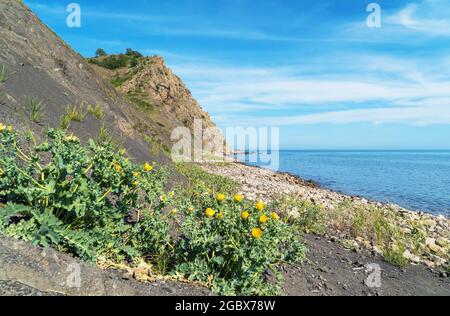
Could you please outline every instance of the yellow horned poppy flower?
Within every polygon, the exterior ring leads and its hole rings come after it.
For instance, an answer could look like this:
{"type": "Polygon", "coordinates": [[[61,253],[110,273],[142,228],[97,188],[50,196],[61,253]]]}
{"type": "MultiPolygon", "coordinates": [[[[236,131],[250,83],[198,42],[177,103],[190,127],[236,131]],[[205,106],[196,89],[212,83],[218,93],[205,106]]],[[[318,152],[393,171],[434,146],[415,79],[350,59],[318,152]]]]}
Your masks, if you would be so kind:
{"type": "Polygon", "coordinates": [[[266,215],[262,215],[259,220],[261,224],[262,223],[266,223],[268,221],[268,217],[266,215]]]}
{"type": "Polygon", "coordinates": [[[207,210],[206,208],[205,215],[209,218],[215,217],[214,216],[216,213],[213,209],[209,208],[207,210]]]}
{"type": "Polygon", "coordinates": [[[121,172],[122,170],[122,166],[121,168],[120,164],[116,164],[118,163],[114,164],[114,167],[117,172],[121,172]]]}
{"type": "Polygon", "coordinates": [[[237,193],[234,197],[234,201],[237,203],[238,203],[242,202],[243,198],[243,196],[238,194],[237,193]]]}
{"type": "Polygon", "coordinates": [[[0,123],[0,133],[4,131],[6,128],[6,126],[4,124],[0,123]]]}
{"type": "Polygon", "coordinates": [[[149,172],[153,170],[153,166],[151,166],[147,161],[144,166],[144,170],[145,172],[149,172]]]}
{"type": "Polygon", "coordinates": [[[226,196],[223,194],[218,194],[216,198],[217,201],[219,202],[223,202],[225,200],[226,196]]]}
{"type": "Polygon", "coordinates": [[[279,220],[279,215],[277,213],[273,212],[271,216],[273,220],[279,220]]]}
{"type": "Polygon", "coordinates": [[[194,212],[194,208],[193,207],[189,207],[188,210],[189,213],[193,213],[194,212]]]}
{"type": "Polygon", "coordinates": [[[177,215],[178,211],[177,209],[174,209],[171,211],[172,215],[177,215]]]}
{"type": "Polygon", "coordinates": [[[258,211],[263,211],[265,207],[264,203],[262,201],[258,201],[255,206],[258,211]]]}
{"type": "Polygon", "coordinates": [[[217,213],[216,216],[216,218],[219,220],[223,218],[224,217],[223,213],[219,212],[221,213],[217,213]]]}
{"type": "Polygon", "coordinates": [[[252,232],[252,236],[256,239],[260,239],[263,235],[263,231],[259,228],[253,228],[251,234],[252,232]]]}
{"type": "Polygon", "coordinates": [[[9,133],[12,133],[13,132],[13,128],[10,124],[10,127],[9,125],[7,129],[9,133]]]}
{"type": "Polygon", "coordinates": [[[71,135],[65,137],[65,140],[69,142],[78,142],[79,140],[75,135],[71,134],[71,135]]]}
{"type": "Polygon", "coordinates": [[[241,215],[241,216],[243,220],[247,220],[250,216],[250,213],[248,211],[244,211],[241,215]]]}
{"type": "Polygon", "coordinates": [[[141,174],[138,172],[133,172],[133,176],[136,178],[139,178],[141,174]]]}

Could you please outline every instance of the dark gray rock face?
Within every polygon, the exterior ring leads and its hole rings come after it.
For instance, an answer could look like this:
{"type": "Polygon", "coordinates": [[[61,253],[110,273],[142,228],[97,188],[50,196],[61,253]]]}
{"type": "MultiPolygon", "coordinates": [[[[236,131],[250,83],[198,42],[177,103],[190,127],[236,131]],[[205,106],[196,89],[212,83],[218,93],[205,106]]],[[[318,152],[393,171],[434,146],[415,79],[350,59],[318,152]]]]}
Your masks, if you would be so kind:
{"type": "Polygon", "coordinates": [[[46,296],[53,295],[76,296],[200,296],[211,295],[210,290],[190,285],[164,281],[159,281],[152,283],[144,283],[125,279],[120,271],[103,271],[94,266],[80,261],[72,257],[58,252],[52,249],[45,249],[33,246],[24,242],[0,236],[0,296],[46,296]]]}

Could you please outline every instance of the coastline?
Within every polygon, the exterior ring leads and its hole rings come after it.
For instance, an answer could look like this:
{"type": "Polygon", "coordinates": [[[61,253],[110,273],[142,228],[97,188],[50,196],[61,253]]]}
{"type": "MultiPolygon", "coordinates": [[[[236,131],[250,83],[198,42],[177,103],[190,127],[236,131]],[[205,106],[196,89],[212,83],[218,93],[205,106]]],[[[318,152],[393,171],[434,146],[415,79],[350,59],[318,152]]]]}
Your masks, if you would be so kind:
{"type": "MultiPolygon", "coordinates": [[[[275,172],[264,168],[248,165],[240,161],[233,161],[225,164],[205,163],[200,165],[206,172],[227,177],[237,182],[241,188],[241,193],[251,200],[261,200],[266,203],[270,203],[284,196],[310,203],[323,209],[325,232],[324,237],[331,240],[343,242],[347,248],[366,249],[373,251],[381,255],[386,254],[386,250],[374,241],[373,232],[358,233],[352,232],[351,219],[345,221],[341,218],[357,216],[363,209],[366,215],[376,212],[382,212],[388,221],[388,225],[401,234],[402,242],[406,244],[404,249],[398,249],[396,237],[392,236],[392,244],[395,250],[400,251],[402,256],[410,263],[417,264],[424,264],[431,268],[449,265],[450,241],[450,219],[443,215],[436,215],[422,211],[413,211],[395,204],[371,201],[363,197],[347,195],[325,188],[320,187],[317,183],[305,180],[298,176],[283,172],[275,172]],[[420,232],[419,236],[415,232],[420,232]]],[[[295,218],[300,216],[302,211],[294,208],[283,210],[289,217],[295,218]]]]}

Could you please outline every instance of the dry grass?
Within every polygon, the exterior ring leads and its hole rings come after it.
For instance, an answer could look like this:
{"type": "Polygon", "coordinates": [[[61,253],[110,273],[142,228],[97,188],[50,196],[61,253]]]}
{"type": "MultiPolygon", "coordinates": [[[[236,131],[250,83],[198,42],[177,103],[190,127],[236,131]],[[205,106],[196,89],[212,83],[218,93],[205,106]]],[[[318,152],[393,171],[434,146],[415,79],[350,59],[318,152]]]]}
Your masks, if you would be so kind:
{"type": "Polygon", "coordinates": [[[94,117],[101,121],[104,117],[104,112],[101,106],[100,105],[92,106],[94,105],[89,105],[87,109],[88,113],[92,115],[94,117]]]}
{"type": "Polygon", "coordinates": [[[71,122],[82,122],[86,116],[86,112],[83,104],[78,105],[80,106],[74,105],[67,105],[65,109],[65,113],[62,117],[60,121],[60,127],[64,130],[65,130],[69,127],[71,122]]]}
{"type": "Polygon", "coordinates": [[[348,199],[338,205],[331,210],[327,210],[310,202],[290,197],[283,197],[274,202],[286,217],[303,232],[321,235],[336,236],[345,247],[352,249],[359,246],[376,249],[384,256],[385,260],[395,265],[403,267],[410,262],[404,255],[406,251],[419,258],[429,260],[437,255],[448,261],[450,257],[449,247],[441,247],[441,252],[432,251],[427,245],[426,240],[433,231],[423,219],[413,219],[406,217],[396,210],[386,205],[362,204],[348,199]]]}

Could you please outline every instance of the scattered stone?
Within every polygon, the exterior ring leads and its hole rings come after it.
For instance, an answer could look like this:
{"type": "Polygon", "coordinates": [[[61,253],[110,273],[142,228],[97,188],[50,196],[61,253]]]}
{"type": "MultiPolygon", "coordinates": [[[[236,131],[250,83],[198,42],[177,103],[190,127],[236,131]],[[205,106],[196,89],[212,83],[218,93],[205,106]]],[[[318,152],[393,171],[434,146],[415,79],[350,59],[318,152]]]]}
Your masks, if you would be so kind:
{"type": "Polygon", "coordinates": [[[418,256],[413,255],[409,250],[405,250],[404,254],[403,252],[403,257],[410,261],[410,262],[417,263],[415,264],[420,263],[420,257],[418,256]]]}
{"type": "Polygon", "coordinates": [[[373,251],[376,253],[374,254],[382,255],[383,253],[383,251],[378,246],[374,246],[373,249],[373,251]]]}
{"type": "Polygon", "coordinates": [[[324,266],[323,266],[319,268],[320,271],[326,273],[330,273],[330,269],[328,267],[324,266]]]}
{"type": "Polygon", "coordinates": [[[427,244],[428,247],[433,253],[438,254],[444,254],[444,249],[436,244],[427,244]]]}
{"type": "Polygon", "coordinates": [[[441,237],[437,239],[436,242],[437,245],[444,248],[448,246],[450,241],[445,238],[441,237]]]}
{"type": "MultiPolygon", "coordinates": [[[[203,168],[208,172],[224,176],[233,179],[239,183],[243,183],[242,192],[250,199],[261,199],[268,204],[283,193],[315,204],[322,207],[327,212],[332,212],[343,202],[348,200],[357,205],[364,207],[370,207],[383,208],[387,220],[394,220],[390,224],[397,225],[402,234],[407,238],[406,252],[402,255],[411,262],[418,264],[422,263],[434,267],[444,264],[443,258],[448,260],[450,247],[450,220],[442,215],[437,216],[423,212],[419,212],[408,210],[397,205],[370,201],[361,197],[351,197],[326,189],[321,188],[316,185],[312,186],[302,179],[288,174],[280,174],[266,169],[252,167],[239,163],[230,163],[225,166],[221,164],[202,164],[203,168]],[[411,239],[412,235],[417,230],[419,235],[428,237],[419,245],[413,244],[411,239]],[[413,255],[413,249],[418,246],[425,252],[420,256],[413,255]]],[[[327,233],[331,242],[343,242],[344,247],[359,253],[363,249],[368,249],[375,256],[383,256],[383,247],[375,246],[372,239],[367,240],[360,236],[354,240],[348,239],[352,236],[348,226],[341,227],[340,223],[331,218],[327,223],[327,233]]],[[[286,212],[292,220],[302,216],[303,210],[294,207],[286,212]]],[[[395,240],[391,242],[395,245],[395,240]]]]}

